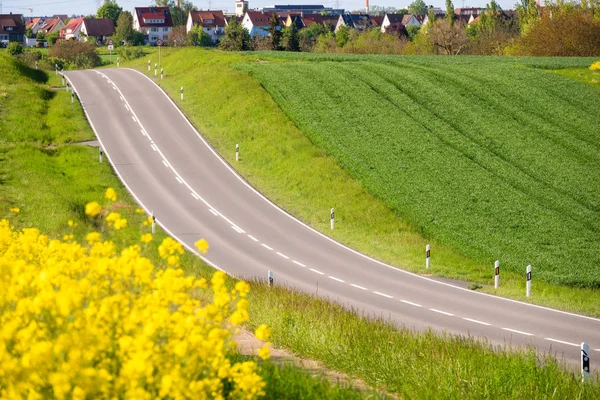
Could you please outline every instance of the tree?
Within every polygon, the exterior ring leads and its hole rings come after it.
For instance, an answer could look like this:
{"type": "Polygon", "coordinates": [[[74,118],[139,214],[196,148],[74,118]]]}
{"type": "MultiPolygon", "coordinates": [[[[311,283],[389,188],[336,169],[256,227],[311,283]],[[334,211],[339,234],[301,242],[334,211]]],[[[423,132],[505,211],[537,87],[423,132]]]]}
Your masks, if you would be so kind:
{"type": "Polygon", "coordinates": [[[212,40],[209,34],[204,31],[203,27],[199,25],[196,25],[188,32],[186,40],[186,44],[190,46],[197,46],[208,47],[213,45],[212,40]]]}
{"type": "Polygon", "coordinates": [[[161,7],[168,7],[170,11],[174,27],[175,26],[184,25],[186,24],[189,11],[194,11],[198,9],[193,5],[192,1],[182,0],[180,2],[181,6],[179,8],[174,0],[154,0],[154,5],[161,7]]]}
{"type": "Polygon", "coordinates": [[[250,48],[250,36],[248,31],[242,25],[237,22],[235,18],[232,18],[229,23],[225,28],[225,34],[223,39],[219,45],[220,48],[226,50],[238,51],[249,50],[250,48]]]}
{"type": "Polygon", "coordinates": [[[135,46],[140,46],[145,44],[145,37],[143,33],[139,31],[134,31],[133,33],[132,40],[132,44],[135,46]]]}
{"type": "Polygon", "coordinates": [[[99,18],[108,18],[112,19],[114,24],[117,25],[118,18],[123,10],[116,2],[116,0],[105,0],[104,4],[97,10],[96,17],[99,18]]]}
{"type": "Polygon", "coordinates": [[[469,41],[464,28],[460,23],[454,24],[450,23],[447,19],[441,19],[434,22],[432,29],[429,32],[429,38],[432,44],[438,48],[442,54],[451,55],[459,55],[469,41]]]}
{"type": "Polygon", "coordinates": [[[100,58],[96,52],[96,48],[95,44],[83,41],[71,40],[61,40],[48,50],[49,56],[64,60],[78,67],[85,68],[91,68],[101,64],[100,58]]]}
{"type": "Polygon", "coordinates": [[[48,43],[49,46],[53,46],[57,41],[59,37],[60,34],[59,31],[56,31],[46,35],[46,39],[48,43]]]}
{"type": "Polygon", "coordinates": [[[454,24],[456,17],[454,10],[454,6],[451,0],[446,0],[446,14],[445,18],[451,23],[449,24],[454,24]]]}
{"type": "Polygon", "coordinates": [[[132,14],[128,11],[123,11],[118,18],[116,27],[115,31],[115,35],[122,41],[126,43],[130,43],[132,41],[134,33],[133,24],[133,18],[132,14]]]}
{"type": "Polygon", "coordinates": [[[46,39],[46,35],[41,30],[37,32],[36,39],[38,40],[42,40],[46,39]]]}
{"type": "Polygon", "coordinates": [[[268,30],[271,40],[271,44],[272,50],[280,50],[280,45],[282,33],[280,30],[280,25],[279,20],[276,13],[273,11],[269,20],[269,26],[268,30]]]}
{"type": "Polygon", "coordinates": [[[405,27],[407,34],[408,38],[412,41],[418,33],[420,30],[420,26],[414,25],[409,25],[405,27]]]}
{"type": "Polygon", "coordinates": [[[336,43],[339,48],[343,48],[348,42],[350,39],[350,30],[345,24],[340,26],[335,34],[335,37],[336,43]]]}
{"type": "Polygon", "coordinates": [[[326,34],[331,34],[330,30],[322,24],[318,23],[314,23],[302,29],[298,33],[301,51],[310,51],[315,45],[319,37],[326,34]]]}
{"type": "Polygon", "coordinates": [[[428,10],[427,6],[423,0],[414,0],[408,7],[409,12],[414,15],[419,16],[423,16],[427,15],[428,10]]]}
{"type": "Polygon", "coordinates": [[[23,54],[24,50],[24,46],[17,42],[10,42],[7,48],[10,55],[15,56],[22,54],[23,54]]]}
{"type": "Polygon", "coordinates": [[[521,3],[515,5],[519,21],[519,26],[521,34],[525,34],[530,28],[533,24],[540,20],[540,12],[536,0],[521,0],[521,3]]]}
{"type": "Polygon", "coordinates": [[[286,51],[300,51],[298,32],[297,26],[294,21],[293,21],[290,27],[283,28],[281,43],[282,48],[286,51]]]}
{"type": "Polygon", "coordinates": [[[28,27],[25,32],[25,36],[28,38],[33,38],[35,36],[33,32],[31,27],[28,27]]]}

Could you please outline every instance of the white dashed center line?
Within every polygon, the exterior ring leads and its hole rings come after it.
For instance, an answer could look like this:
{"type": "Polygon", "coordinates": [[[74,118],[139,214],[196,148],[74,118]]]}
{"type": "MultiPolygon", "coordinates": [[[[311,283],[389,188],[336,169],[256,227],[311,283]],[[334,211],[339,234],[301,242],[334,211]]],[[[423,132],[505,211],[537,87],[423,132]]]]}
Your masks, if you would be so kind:
{"type": "Polygon", "coordinates": [[[528,336],[534,336],[533,334],[521,331],[508,328],[501,328],[504,330],[520,334],[528,336]]]}
{"type": "Polygon", "coordinates": [[[289,259],[289,257],[279,252],[277,252],[275,253],[282,257],[286,259],[289,259]]]}
{"type": "Polygon", "coordinates": [[[490,326],[491,324],[481,321],[469,318],[463,318],[464,320],[479,324],[487,326],[490,326]]]}
{"type": "Polygon", "coordinates": [[[420,304],[412,302],[405,300],[399,300],[402,302],[406,304],[411,305],[417,307],[423,307],[420,304]]]}
{"type": "Polygon", "coordinates": [[[377,295],[382,296],[387,298],[391,298],[390,299],[394,297],[383,293],[381,293],[376,291],[372,292],[377,295]]]}
{"type": "Polygon", "coordinates": [[[310,271],[314,272],[321,275],[324,275],[324,273],[315,269],[310,268],[310,271]]]}
{"type": "Polygon", "coordinates": [[[341,283],[344,283],[345,281],[338,278],[331,276],[327,276],[331,279],[341,283]]]}
{"type": "Polygon", "coordinates": [[[305,267],[307,266],[295,260],[292,261],[292,262],[297,265],[302,266],[300,267],[305,267]]]}
{"type": "Polygon", "coordinates": [[[454,316],[454,314],[443,311],[436,309],[430,308],[429,310],[437,313],[449,316],[454,316]]]}
{"type": "Polygon", "coordinates": [[[368,289],[361,286],[354,284],[350,284],[350,286],[363,290],[367,290],[368,289]]]}
{"type": "Polygon", "coordinates": [[[258,242],[260,241],[251,235],[248,235],[249,238],[256,242],[258,242]]]}
{"type": "Polygon", "coordinates": [[[267,249],[272,251],[274,249],[269,246],[263,243],[261,245],[267,249]]]}
{"type": "Polygon", "coordinates": [[[551,338],[546,338],[544,339],[550,341],[554,342],[559,343],[576,347],[580,347],[580,344],[577,344],[560,340],[555,339],[551,338]]]}

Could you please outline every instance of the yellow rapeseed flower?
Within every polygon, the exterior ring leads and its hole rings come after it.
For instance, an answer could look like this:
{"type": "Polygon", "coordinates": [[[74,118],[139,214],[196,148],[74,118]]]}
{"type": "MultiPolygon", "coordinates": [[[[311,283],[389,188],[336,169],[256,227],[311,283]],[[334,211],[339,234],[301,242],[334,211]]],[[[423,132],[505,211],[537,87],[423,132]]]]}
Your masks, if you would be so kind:
{"type": "Polygon", "coordinates": [[[136,211],[134,211],[138,214],[140,214],[144,213],[144,210],[139,208],[136,208],[136,211]]]}
{"type": "Polygon", "coordinates": [[[19,213],[20,211],[21,210],[17,207],[13,207],[15,208],[11,208],[10,211],[14,213],[19,213]]]}
{"type": "Polygon", "coordinates": [[[255,330],[255,335],[259,340],[264,341],[268,340],[271,334],[271,330],[268,328],[266,324],[262,324],[255,330]]]}
{"type": "Polygon", "coordinates": [[[595,71],[600,71],[600,61],[596,61],[598,62],[594,62],[589,68],[590,70],[595,71]]]}
{"type": "Polygon", "coordinates": [[[87,203],[85,207],[85,214],[91,217],[96,217],[102,210],[102,208],[100,204],[94,201],[87,203]]]}
{"type": "Polygon", "coordinates": [[[141,235],[141,241],[144,243],[148,243],[152,241],[153,239],[153,235],[149,233],[148,233],[141,235]]]}
{"type": "Polygon", "coordinates": [[[101,237],[100,233],[96,232],[91,232],[87,234],[86,239],[87,241],[90,246],[96,243],[101,241],[101,237]]]}
{"type": "Polygon", "coordinates": [[[200,252],[200,253],[204,255],[207,254],[209,247],[209,246],[208,242],[204,239],[199,239],[201,240],[196,241],[194,245],[200,252]]]}
{"type": "Polygon", "coordinates": [[[107,189],[105,193],[105,198],[113,202],[115,202],[117,199],[116,191],[112,188],[111,187],[107,189]]]}
{"type": "Polygon", "coordinates": [[[269,347],[267,347],[266,345],[264,346],[258,350],[258,354],[261,359],[266,360],[270,357],[270,352],[271,354],[269,347]]]}

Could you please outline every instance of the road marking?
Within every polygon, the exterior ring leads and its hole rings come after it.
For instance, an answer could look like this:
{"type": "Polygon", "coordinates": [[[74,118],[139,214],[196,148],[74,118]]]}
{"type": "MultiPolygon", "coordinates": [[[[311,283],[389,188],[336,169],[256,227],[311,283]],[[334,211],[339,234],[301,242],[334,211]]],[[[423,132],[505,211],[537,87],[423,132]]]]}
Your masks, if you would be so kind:
{"type": "Polygon", "coordinates": [[[292,261],[292,262],[302,267],[306,267],[307,266],[295,260],[292,261]]]}
{"type": "Polygon", "coordinates": [[[129,108],[126,104],[124,105],[127,111],[129,111],[129,108]]]}
{"type": "Polygon", "coordinates": [[[143,136],[146,136],[146,134],[144,130],[142,128],[141,132],[143,136]]]}
{"type": "Polygon", "coordinates": [[[449,316],[454,316],[454,314],[443,311],[437,309],[429,308],[429,310],[437,313],[449,316]]]}
{"type": "Polygon", "coordinates": [[[197,200],[200,198],[193,192],[191,192],[192,197],[193,197],[197,200]]]}
{"type": "Polygon", "coordinates": [[[277,252],[278,255],[286,259],[289,259],[289,257],[284,254],[283,254],[279,252],[277,252]]]}
{"type": "Polygon", "coordinates": [[[310,268],[310,271],[317,273],[317,274],[324,275],[324,273],[318,270],[310,268]]]}
{"type": "Polygon", "coordinates": [[[256,242],[258,242],[260,241],[251,235],[248,235],[249,238],[256,242]]]}
{"type": "Polygon", "coordinates": [[[153,144],[151,146],[154,151],[158,151],[157,147],[153,144]]]}
{"type": "Polygon", "coordinates": [[[231,226],[236,232],[241,233],[245,233],[245,231],[244,231],[240,228],[235,225],[231,225],[231,226]]]}
{"type": "Polygon", "coordinates": [[[412,302],[405,300],[399,300],[402,302],[406,304],[407,304],[417,307],[423,307],[420,304],[412,302]]]}
{"type": "Polygon", "coordinates": [[[376,291],[372,292],[377,295],[382,296],[387,298],[391,298],[390,299],[394,297],[383,293],[381,293],[376,291]]]}
{"type": "Polygon", "coordinates": [[[338,278],[331,276],[327,276],[331,279],[341,283],[345,283],[345,281],[338,278]]]}
{"type": "Polygon", "coordinates": [[[598,349],[594,349],[595,351],[600,352],[600,348],[598,349]]]}
{"type": "Polygon", "coordinates": [[[214,215],[217,216],[218,214],[215,210],[211,209],[208,210],[214,215]]]}
{"type": "Polygon", "coordinates": [[[483,325],[488,326],[489,326],[492,324],[481,321],[473,319],[467,318],[463,318],[464,320],[472,322],[483,325]]]}
{"type": "Polygon", "coordinates": [[[121,95],[120,97],[120,100],[123,101],[124,101],[124,99],[121,95]]]}
{"type": "Polygon", "coordinates": [[[113,85],[113,90],[117,90],[118,89],[114,86],[113,85]]]}
{"type": "Polygon", "coordinates": [[[560,340],[555,339],[551,338],[545,338],[545,340],[546,340],[559,343],[576,347],[580,347],[580,344],[577,344],[560,340]]]}
{"type": "Polygon", "coordinates": [[[261,245],[269,250],[273,251],[272,250],[274,249],[269,246],[263,243],[261,245]]]}
{"type": "Polygon", "coordinates": [[[136,121],[136,118],[132,115],[131,117],[134,122],[136,121]]]}
{"type": "Polygon", "coordinates": [[[504,330],[520,334],[528,336],[534,336],[533,334],[521,331],[508,328],[501,328],[504,330]]]}
{"type": "Polygon", "coordinates": [[[169,165],[167,161],[163,159],[162,161],[164,165],[165,165],[168,169],[169,165]]]}
{"type": "Polygon", "coordinates": [[[175,179],[181,184],[183,183],[181,179],[180,179],[177,175],[175,179]]]}
{"type": "Polygon", "coordinates": [[[350,284],[350,286],[363,290],[367,290],[368,289],[361,286],[354,284],[350,284]]]}

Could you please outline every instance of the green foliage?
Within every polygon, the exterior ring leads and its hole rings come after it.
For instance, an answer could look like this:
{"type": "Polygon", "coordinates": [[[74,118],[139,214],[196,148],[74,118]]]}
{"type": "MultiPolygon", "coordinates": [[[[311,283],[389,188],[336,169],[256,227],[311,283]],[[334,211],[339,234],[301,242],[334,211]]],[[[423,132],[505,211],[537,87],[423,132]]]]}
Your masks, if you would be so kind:
{"type": "Polygon", "coordinates": [[[204,31],[203,27],[199,25],[195,25],[188,33],[186,39],[186,44],[192,46],[199,46],[206,47],[213,46],[214,44],[209,34],[204,31]]]}
{"type": "Polygon", "coordinates": [[[300,51],[299,39],[298,35],[298,31],[295,23],[292,23],[292,25],[283,29],[282,34],[281,43],[281,47],[286,51],[300,51]]]}
{"type": "Polygon", "coordinates": [[[223,40],[220,42],[219,47],[224,50],[237,51],[250,50],[250,36],[248,31],[240,24],[233,18],[226,27],[224,31],[225,33],[223,40]]]}
{"type": "Polygon", "coordinates": [[[145,50],[143,48],[135,47],[119,47],[118,52],[119,56],[124,60],[131,60],[139,58],[145,56],[146,54],[145,50]]]}
{"type": "Polygon", "coordinates": [[[120,13],[117,21],[115,31],[115,35],[118,39],[117,42],[123,41],[126,43],[132,43],[134,34],[133,23],[133,18],[132,14],[128,11],[124,11],[120,13]]]}
{"type": "Polygon", "coordinates": [[[412,41],[418,33],[420,29],[420,26],[414,25],[409,25],[407,26],[406,27],[406,31],[409,39],[412,41]]]}
{"type": "Polygon", "coordinates": [[[91,68],[100,65],[101,61],[96,51],[96,47],[93,43],[68,40],[63,40],[58,42],[49,49],[49,56],[64,60],[76,68],[91,68]]]}
{"type": "Polygon", "coordinates": [[[335,38],[337,46],[340,48],[342,48],[347,44],[350,39],[350,28],[348,28],[345,24],[340,26],[335,34],[335,38]]]}
{"type": "Polygon", "coordinates": [[[423,16],[427,15],[428,9],[427,5],[426,4],[423,0],[414,0],[408,7],[408,12],[412,14],[418,16],[423,16]]]}
{"type": "Polygon", "coordinates": [[[35,36],[33,32],[32,28],[28,27],[27,29],[26,27],[25,36],[28,38],[33,38],[35,36]]]}
{"type": "Polygon", "coordinates": [[[117,25],[118,19],[123,9],[117,4],[116,0],[105,0],[104,2],[97,11],[96,16],[98,18],[108,18],[112,19],[114,24],[117,25]]]}
{"type": "Polygon", "coordinates": [[[51,33],[46,36],[46,39],[49,45],[50,46],[54,46],[57,41],[59,37],[60,33],[56,31],[56,32],[51,33]]]}
{"type": "Polygon", "coordinates": [[[271,50],[279,50],[281,46],[281,39],[282,35],[280,23],[276,13],[272,13],[269,20],[269,24],[268,33],[269,31],[271,50]]]}
{"type": "Polygon", "coordinates": [[[298,32],[300,47],[302,51],[311,51],[317,42],[321,35],[331,35],[331,31],[323,25],[318,23],[314,23],[302,29],[298,32]]]}
{"type": "Polygon", "coordinates": [[[16,56],[24,53],[24,46],[17,42],[10,42],[7,48],[8,53],[12,55],[12,56],[16,56]]]}
{"type": "Polygon", "coordinates": [[[446,0],[446,13],[445,17],[447,21],[451,24],[454,24],[454,22],[456,18],[454,10],[454,6],[451,0],[446,0]]]}
{"type": "Polygon", "coordinates": [[[46,33],[45,35],[42,31],[38,31],[36,37],[37,40],[42,40],[46,39],[46,33]]]}
{"type": "Polygon", "coordinates": [[[132,44],[135,46],[139,46],[144,45],[145,41],[145,38],[143,33],[138,31],[134,31],[132,37],[132,44]]]}

